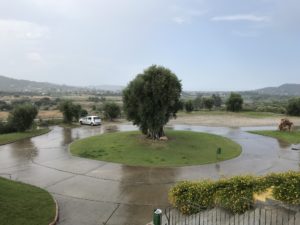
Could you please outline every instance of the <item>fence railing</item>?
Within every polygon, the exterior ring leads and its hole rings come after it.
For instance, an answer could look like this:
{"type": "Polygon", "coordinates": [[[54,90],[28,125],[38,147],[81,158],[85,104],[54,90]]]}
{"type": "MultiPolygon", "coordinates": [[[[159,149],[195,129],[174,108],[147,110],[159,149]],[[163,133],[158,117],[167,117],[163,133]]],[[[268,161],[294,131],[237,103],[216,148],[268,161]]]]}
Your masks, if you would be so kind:
{"type": "Polygon", "coordinates": [[[233,214],[219,207],[205,210],[199,208],[199,213],[191,215],[184,215],[176,209],[170,208],[165,209],[164,213],[164,217],[163,225],[300,225],[300,213],[299,209],[269,206],[258,205],[253,207],[254,208],[242,214],[233,214]]]}

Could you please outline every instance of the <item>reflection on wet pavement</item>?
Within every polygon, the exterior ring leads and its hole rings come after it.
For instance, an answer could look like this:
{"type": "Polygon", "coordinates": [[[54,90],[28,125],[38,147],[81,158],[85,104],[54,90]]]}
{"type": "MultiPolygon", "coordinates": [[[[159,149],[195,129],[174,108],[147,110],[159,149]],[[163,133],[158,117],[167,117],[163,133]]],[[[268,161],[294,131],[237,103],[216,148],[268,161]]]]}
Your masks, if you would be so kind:
{"type": "Polygon", "coordinates": [[[58,201],[61,209],[60,214],[60,224],[123,224],[138,225],[146,223],[151,220],[152,208],[168,206],[167,193],[169,188],[178,181],[183,180],[215,179],[244,173],[261,174],[290,170],[299,170],[300,152],[291,150],[291,146],[275,139],[244,132],[248,130],[267,129],[274,129],[274,127],[262,127],[234,128],[176,125],[168,128],[176,130],[189,130],[199,132],[206,132],[220,135],[230,138],[240,144],[243,149],[242,155],[234,159],[207,165],[169,168],[150,168],[129,166],[86,159],[71,156],[68,151],[68,145],[75,140],[108,132],[136,130],[137,128],[128,124],[92,127],[86,126],[71,129],[54,126],[50,133],[37,137],[20,141],[0,147],[0,174],[11,174],[13,179],[39,186],[46,189],[53,194],[58,201]]]}

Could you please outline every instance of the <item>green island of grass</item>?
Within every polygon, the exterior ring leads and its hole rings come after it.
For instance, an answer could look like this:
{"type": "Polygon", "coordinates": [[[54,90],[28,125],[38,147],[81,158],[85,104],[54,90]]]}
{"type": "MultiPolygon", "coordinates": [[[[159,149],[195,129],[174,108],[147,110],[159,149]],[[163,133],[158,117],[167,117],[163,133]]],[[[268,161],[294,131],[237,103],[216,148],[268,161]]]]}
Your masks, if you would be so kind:
{"type": "Polygon", "coordinates": [[[169,139],[168,141],[154,141],[148,139],[138,131],[122,132],[110,133],[91,137],[79,140],[71,144],[70,149],[71,153],[77,156],[104,161],[119,163],[136,166],[157,166],[161,167],[182,166],[207,164],[230,159],[239,156],[241,152],[241,146],[227,138],[215,135],[205,133],[186,131],[175,131],[169,130],[165,133],[169,139]],[[217,156],[217,149],[221,147],[221,154],[217,156]]]}
{"type": "Polygon", "coordinates": [[[15,225],[25,224],[36,225],[47,225],[52,222],[55,216],[55,210],[56,210],[54,201],[50,194],[46,191],[40,188],[29,185],[22,183],[0,178],[0,224],[15,225]]]}
{"type": "Polygon", "coordinates": [[[41,129],[35,129],[30,131],[20,132],[11,133],[5,134],[0,134],[0,145],[2,145],[14,142],[23,139],[38,136],[46,133],[50,131],[50,129],[48,128],[45,128],[41,129]]]}
{"type": "Polygon", "coordinates": [[[280,131],[276,130],[278,131],[250,131],[250,133],[266,136],[275,138],[288,143],[291,144],[299,144],[300,142],[300,131],[290,131],[292,132],[284,131],[280,131]]]}

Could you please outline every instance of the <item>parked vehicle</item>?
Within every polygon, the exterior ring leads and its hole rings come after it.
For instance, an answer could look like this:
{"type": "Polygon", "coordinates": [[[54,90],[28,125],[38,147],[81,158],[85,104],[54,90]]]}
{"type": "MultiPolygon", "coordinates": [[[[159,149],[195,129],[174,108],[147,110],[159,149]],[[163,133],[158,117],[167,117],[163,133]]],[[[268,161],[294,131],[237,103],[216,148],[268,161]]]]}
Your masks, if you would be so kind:
{"type": "Polygon", "coordinates": [[[82,125],[90,125],[92,126],[97,125],[101,125],[101,121],[100,117],[96,116],[88,116],[86,117],[80,118],[79,123],[82,125]]]}

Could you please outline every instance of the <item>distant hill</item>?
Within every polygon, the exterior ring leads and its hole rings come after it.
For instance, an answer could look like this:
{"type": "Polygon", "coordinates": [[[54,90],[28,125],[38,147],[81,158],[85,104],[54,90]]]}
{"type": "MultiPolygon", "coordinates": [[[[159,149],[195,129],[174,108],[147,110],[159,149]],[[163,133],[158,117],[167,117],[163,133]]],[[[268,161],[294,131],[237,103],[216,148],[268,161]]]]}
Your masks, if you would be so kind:
{"type": "Polygon", "coordinates": [[[260,94],[272,95],[289,96],[300,96],[300,84],[284,84],[278,87],[268,87],[256,90],[253,92],[256,92],[260,94]]]}
{"type": "Polygon", "coordinates": [[[19,79],[15,79],[3,76],[0,75],[0,91],[5,92],[37,92],[41,93],[46,92],[66,92],[77,91],[81,89],[82,88],[63,85],[59,85],[46,82],[38,82],[26,80],[19,79]]]}
{"type": "Polygon", "coordinates": [[[123,86],[111,85],[103,85],[84,87],[76,87],[72,86],[55,84],[47,82],[39,82],[20,79],[15,79],[0,75],[0,92],[30,92],[37,93],[56,92],[54,93],[61,92],[77,92],[96,91],[101,93],[102,92],[111,92],[120,93],[124,88],[123,86]]]}
{"type": "Polygon", "coordinates": [[[120,92],[125,88],[124,86],[114,85],[98,85],[96,86],[88,86],[89,89],[92,89],[105,91],[120,92]]]}

